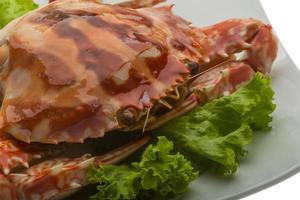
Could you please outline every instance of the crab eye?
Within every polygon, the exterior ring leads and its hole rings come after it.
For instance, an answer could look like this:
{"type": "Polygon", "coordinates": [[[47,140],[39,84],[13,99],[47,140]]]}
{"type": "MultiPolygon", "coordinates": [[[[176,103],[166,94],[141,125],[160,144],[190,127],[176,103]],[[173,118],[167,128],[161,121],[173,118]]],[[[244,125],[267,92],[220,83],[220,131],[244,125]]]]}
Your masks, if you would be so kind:
{"type": "Polygon", "coordinates": [[[136,122],[137,122],[139,114],[137,109],[133,107],[126,107],[118,110],[117,115],[117,119],[120,124],[125,125],[130,125],[135,123],[136,122]]]}
{"type": "Polygon", "coordinates": [[[195,74],[199,73],[200,67],[200,65],[196,62],[189,60],[185,60],[185,62],[184,60],[185,64],[189,70],[191,74],[191,75],[195,75],[195,74]]]}

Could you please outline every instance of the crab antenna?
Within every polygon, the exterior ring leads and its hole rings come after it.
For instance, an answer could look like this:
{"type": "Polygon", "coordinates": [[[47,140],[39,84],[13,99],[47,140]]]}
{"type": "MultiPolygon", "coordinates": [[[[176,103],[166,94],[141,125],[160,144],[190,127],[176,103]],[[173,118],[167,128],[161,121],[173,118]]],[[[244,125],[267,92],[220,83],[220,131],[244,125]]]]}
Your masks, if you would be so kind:
{"type": "Polygon", "coordinates": [[[147,111],[146,117],[142,131],[144,134],[148,121],[148,120],[152,106],[150,106],[147,111]]]}

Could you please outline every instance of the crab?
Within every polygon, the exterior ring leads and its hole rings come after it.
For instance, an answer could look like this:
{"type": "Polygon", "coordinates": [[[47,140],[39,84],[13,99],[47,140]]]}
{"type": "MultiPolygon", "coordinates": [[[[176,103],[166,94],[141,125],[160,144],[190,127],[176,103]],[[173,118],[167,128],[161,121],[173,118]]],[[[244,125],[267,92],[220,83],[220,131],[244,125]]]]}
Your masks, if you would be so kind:
{"type": "MultiPolygon", "coordinates": [[[[33,11],[13,21],[0,31],[0,77],[2,102],[0,112],[0,170],[0,199],[11,200],[38,200],[61,199],[89,184],[86,173],[91,165],[115,164],[145,145],[149,140],[147,133],[172,119],[221,96],[228,95],[249,82],[257,71],[268,75],[277,54],[277,40],[270,25],[255,19],[230,19],[211,26],[199,28],[172,13],[172,6],[152,7],[163,0],[138,0],[112,5],[103,4],[95,0],[59,0],[33,11]],[[98,140],[114,131],[125,132],[137,131],[141,133],[139,138],[103,155],[90,155],[87,140],[98,140]],[[80,155],[70,156],[64,153],[75,149],[80,149],[80,155]]],[[[101,144],[96,147],[101,149],[101,144]]]]}

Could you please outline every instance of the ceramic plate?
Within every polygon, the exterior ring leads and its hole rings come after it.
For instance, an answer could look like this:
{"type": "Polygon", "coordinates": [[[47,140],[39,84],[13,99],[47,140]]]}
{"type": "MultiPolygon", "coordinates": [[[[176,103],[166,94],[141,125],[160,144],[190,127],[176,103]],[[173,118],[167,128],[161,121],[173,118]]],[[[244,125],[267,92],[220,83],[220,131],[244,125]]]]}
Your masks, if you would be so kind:
{"type": "MultiPolygon", "coordinates": [[[[237,199],[258,191],[277,183],[299,171],[300,166],[300,92],[298,92],[300,87],[300,72],[280,44],[279,55],[272,71],[273,83],[273,87],[276,93],[275,98],[277,108],[274,114],[273,129],[267,133],[256,133],[253,143],[249,147],[249,155],[243,159],[237,172],[234,176],[227,178],[222,178],[207,174],[203,175],[190,186],[190,191],[180,199],[189,200],[201,199],[202,200],[214,200],[237,199]]],[[[171,0],[166,3],[175,4],[174,8],[174,12],[182,17],[191,21],[194,25],[203,26],[208,25],[230,18],[253,17],[269,22],[262,7],[258,0],[183,0],[171,0]]],[[[40,3],[45,3],[45,0],[36,0],[40,3]]],[[[113,3],[118,1],[104,1],[108,3],[113,3]]],[[[81,200],[88,197],[80,197],[81,200]]]]}

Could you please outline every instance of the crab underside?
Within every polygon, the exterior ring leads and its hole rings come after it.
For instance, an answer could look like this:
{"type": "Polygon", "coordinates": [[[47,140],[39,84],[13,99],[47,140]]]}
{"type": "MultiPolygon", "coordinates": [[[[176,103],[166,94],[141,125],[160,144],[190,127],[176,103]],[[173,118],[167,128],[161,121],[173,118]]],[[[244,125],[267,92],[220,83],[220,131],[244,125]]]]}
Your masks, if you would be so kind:
{"type": "Polygon", "coordinates": [[[137,150],[149,141],[149,137],[142,133],[155,129],[168,121],[189,111],[195,107],[222,96],[230,94],[250,81],[257,71],[268,75],[277,54],[277,41],[271,30],[271,26],[254,19],[231,19],[208,27],[198,28],[171,12],[172,6],[152,7],[163,0],[138,0],[112,5],[102,4],[95,0],[62,0],[55,1],[12,22],[0,31],[0,61],[1,71],[0,76],[2,103],[0,111],[0,168],[3,172],[0,176],[0,199],[12,200],[17,199],[21,200],[34,199],[42,200],[63,198],[89,184],[86,175],[88,167],[94,164],[112,164],[120,161],[137,150]],[[110,147],[106,141],[110,135],[114,135],[113,140],[117,140],[116,145],[110,147]],[[122,145],[117,149],[103,155],[97,156],[103,151],[122,145]],[[125,132],[138,131],[137,136],[125,132]],[[95,153],[95,149],[103,150],[95,153]]]}

